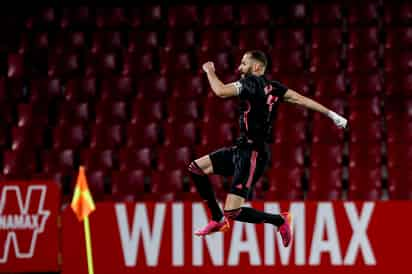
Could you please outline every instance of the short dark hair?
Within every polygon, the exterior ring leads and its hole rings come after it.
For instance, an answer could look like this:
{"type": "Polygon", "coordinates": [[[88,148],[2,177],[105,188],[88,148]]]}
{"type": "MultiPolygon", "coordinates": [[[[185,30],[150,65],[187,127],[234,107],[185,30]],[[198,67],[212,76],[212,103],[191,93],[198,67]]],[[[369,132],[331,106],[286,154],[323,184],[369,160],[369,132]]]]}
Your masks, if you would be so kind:
{"type": "Polygon", "coordinates": [[[266,68],[268,64],[268,61],[265,53],[259,50],[250,50],[252,51],[247,51],[246,54],[249,54],[251,58],[259,62],[266,68]]]}

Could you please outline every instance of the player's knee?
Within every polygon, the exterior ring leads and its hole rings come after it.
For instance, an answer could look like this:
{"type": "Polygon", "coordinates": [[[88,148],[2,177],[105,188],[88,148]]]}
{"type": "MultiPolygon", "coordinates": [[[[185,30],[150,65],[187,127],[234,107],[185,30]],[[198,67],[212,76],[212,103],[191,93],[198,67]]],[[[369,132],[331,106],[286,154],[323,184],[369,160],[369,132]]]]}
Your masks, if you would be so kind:
{"type": "Polygon", "coordinates": [[[227,219],[232,220],[236,220],[236,219],[239,215],[240,214],[242,209],[240,208],[236,208],[238,209],[224,210],[224,214],[227,219]]]}
{"type": "Polygon", "coordinates": [[[204,172],[199,166],[196,162],[197,161],[192,161],[189,165],[188,167],[188,171],[193,174],[200,175],[198,176],[202,176],[207,175],[204,172]]]}

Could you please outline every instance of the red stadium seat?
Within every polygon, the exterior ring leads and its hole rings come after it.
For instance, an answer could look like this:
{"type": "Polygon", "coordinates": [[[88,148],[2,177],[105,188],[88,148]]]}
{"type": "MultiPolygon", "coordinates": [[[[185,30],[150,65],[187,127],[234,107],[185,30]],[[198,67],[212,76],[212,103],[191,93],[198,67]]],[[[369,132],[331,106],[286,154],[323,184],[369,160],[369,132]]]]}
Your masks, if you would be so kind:
{"type": "Polygon", "coordinates": [[[320,73],[324,74],[329,73],[338,73],[343,71],[342,54],[340,50],[327,51],[327,54],[324,53],[323,49],[314,49],[312,52],[312,56],[310,66],[310,71],[316,73],[320,73]]]}
{"type": "Polygon", "coordinates": [[[272,148],[272,158],[271,160],[272,164],[271,166],[276,169],[277,168],[303,168],[304,162],[304,149],[303,145],[294,144],[288,143],[283,144],[281,143],[275,143],[272,148]]]}
{"type": "Polygon", "coordinates": [[[269,30],[265,28],[258,28],[260,29],[252,28],[244,28],[239,34],[239,44],[238,46],[240,50],[248,50],[252,48],[258,48],[262,50],[267,50],[271,45],[270,39],[269,30]]]}
{"type": "Polygon", "coordinates": [[[96,22],[96,26],[99,28],[114,28],[123,27],[127,26],[128,21],[125,10],[124,8],[112,8],[108,9],[98,9],[97,11],[96,22]]]}
{"type": "Polygon", "coordinates": [[[93,13],[89,7],[85,6],[80,6],[82,7],[74,8],[64,8],[62,14],[61,20],[60,22],[60,26],[62,29],[66,29],[74,27],[90,27],[94,25],[94,18],[93,13]]]}
{"type": "Polygon", "coordinates": [[[349,166],[354,169],[364,167],[372,167],[377,168],[381,166],[382,160],[382,148],[381,143],[377,142],[371,142],[369,143],[361,143],[363,144],[350,143],[349,150],[349,166]]]}
{"type": "Polygon", "coordinates": [[[262,3],[257,3],[253,4],[249,4],[239,6],[240,19],[239,24],[242,26],[266,26],[270,24],[272,18],[271,11],[270,7],[266,4],[262,3]]]}
{"type": "Polygon", "coordinates": [[[362,166],[356,166],[354,167],[350,167],[349,172],[349,183],[348,200],[380,200],[382,195],[382,189],[381,191],[382,183],[381,167],[374,168],[370,168],[362,166]]]}
{"type": "Polygon", "coordinates": [[[139,53],[144,52],[155,49],[157,49],[160,44],[159,40],[159,36],[157,32],[156,31],[148,30],[132,30],[128,35],[128,44],[127,48],[128,52],[131,52],[139,54],[139,53]]]}
{"type": "Polygon", "coordinates": [[[213,147],[229,146],[233,144],[235,140],[236,136],[234,134],[234,127],[232,122],[216,123],[212,121],[208,121],[203,124],[201,132],[201,145],[209,145],[213,147]]]}
{"type": "Polygon", "coordinates": [[[298,167],[294,168],[271,168],[267,174],[268,178],[269,190],[265,191],[257,189],[255,194],[262,199],[267,200],[303,200],[303,190],[302,183],[303,169],[298,167]]]}
{"type": "Polygon", "coordinates": [[[166,77],[157,75],[151,75],[146,77],[145,77],[144,81],[140,80],[137,85],[138,95],[138,99],[140,98],[151,99],[164,99],[168,94],[169,85],[169,81],[166,77]]]}
{"type": "Polygon", "coordinates": [[[275,127],[274,126],[275,134],[275,142],[278,143],[287,143],[300,144],[304,143],[304,142],[306,138],[306,122],[304,121],[297,121],[292,125],[284,120],[279,120],[283,122],[277,123],[275,127]]]}
{"type": "Polygon", "coordinates": [[[183,171],[179,169],[175,169],[173,170],[166,170],[162,172],[157,172],[152,174],[151,179],[150,187],[151,191],[154,195],[152,196],[156,197],[156,200],[165,201],[171,201],[182,200],[180,196],[183,192],[184,188],[183,175],[183,171]]]}
{"type": "Polygon", "coordinates": [[[74,124],[72,125],[59,125],[53,129],[53,149],[76,149],[87,145],[88,141],[88,132],[83,124],[74,124]]]}
{"type": "Polygon", "coordinates": [[[24,62],[23,55],[18,54],[14,53],[10,53],[8,56],[8,69],[7,74],[8,78],[21,78],[24,74],[25,73],[24,66],[24,62]]]}
{"type": "Polygon", "coordinates": [[[192,62],[192,55],[186,51],[182,52],[171,52],[163,51],[160,56],[160,73],[164,75],[186,74],[194,71],[194,66],[192,62]]]}
{"type": "Polygon", "coordinates": [[[177,169],[186,169],[187,167],[193,159],[193,153],[191,147],[187,146],[173,148],[169,147],[163,148],[159,148],[157,160],[157,170],[160,171],[170,170],[177,169]]]}
{"type": "Polygon", "coordinates": [[[166,36],[165,46],[164,48],[166,52],[175,51],[177,50],[184,51],[188,50],[195,47],[196,46],[195,31],[193,30],[172,30],[174,29],[167,31],[166,36]]]}
{"type": "Polygon", "coordinates": [[[184,100],[184,102],[181,98],[177,98],[169,101],[168,112],[168,117],[167,121],[170,123],[171,122],[185,122],[199,119],[200,115],[199,110],[200,106],[198,101],[196,100],[184,100]]]}
{"type": "Polygon", "coordinates": [[[111,171],[114,167],[115,165],[114,160],[116,156],[114,151],[109,149],[103,150],[97,149],[85,149],[81,151],[80,156],[80,163],[84,166],[86,170],[90,170],[92,171],[97,170],[101,170],[106,172],[111,171]]]}
{"type": "Polygon", "coordinates": [[[389,199],[394,200],[412,200],[412,174],[410,166],[404,166],[402,167],[396,167],[388,169],[388,181],[389,199]]]}
{"type": "Polygon", "coordinates": [[[158,4],[154,4],[150,5],[150,4],[145,5],[141,8],[141,12],[140,12],[136,9],[132,9],[132,19],[131,21],[133,26],[137,27],[138,25],[136,23],[141,20],[144,26],[149,26],[156,27],[161,25],[162,24],[162,20],[164,19],[166,15],[162,7],[162,5],[158,4]]]}
{"type": "Polygon", "coordinates": [[[175,78],[172,85],[171,90],[173,100],[180,99],[180,100],[195,99],[199,98],[204,95],[205,90],[204,88],[204,84],[203,80],[201,76],[195,74],[191,75],[192,74],[186,74],[188,75],[183,75],[175,78]]]}
{"type": "Polygon", "coordinates": [[[89,101],[95,99],[96,95],[97,95],[96,78],[94,77],[85,77],[83,78],[75,78],[69,79],[66,85],[66,89],[64,94],[65,98],[65,100],[70,101],[89,101]]]}
{"type": "Polygon", "coordinates": [[[313,8],[312,21],[313,25],[338,25],[342,24],[343,16],[342,10],[342,6],[340,4],[336,3],[316,3],[313,8]]]}
{"type": "Polygon", "coordinates": [[[153,123],[143,124],[142,123],[136,124],[131,124],[127,125],[126,134],[127,138],[126,143],[127,148],[147,147],[152,147],[158,145],[160,141],[160,127],[158,123],[152,122],[153,123]]]}
{"type": "Polygon", "coordinates": [[[410,142],[411,139],[412,141],[412,120],[391,120],[393,121],[388,121],[387,126],[387,142],[390,143],[399,143],[410,142]]]}
{"type": "Polygon", "coordinates": [[[65,51],[65,52],[61,54],[57,52],[50,52],[48,56],[48,68],[47,73],[49,77],[63,76],[68,77],[66,76],[71,76],[71,77],[80,75],[81,71],[81,58],[79,53],[73,51],[69,52],[65,51]]]}
{"type": "Polygon", "coordinates": [[[106,123],[108,124],[96,124],[91,127],[91,137],[90,146],[91,148],[108,149],[117,149],[123,145],[125,137],[124,134],[124,129],[122,125],[118,124],[112,124],[106,123]]]}
{"type": "Polygon", "coordinates": [[[349,45],[348,43],[349,48],[354,49],[377,49],[380,44],[379,31],[380,30],[376,27],[359,27],[355,28],[351,28],[349,31],[349,45]]]}
{"type": "Polygon", "coordinates": [[[314,143],[311,148],[310,156],[311,162],[310,164],[312,168],[322,168],[326,170],[328,169],[332,170],[338,168],[342,165],[343,153],[343,148],[341,144],[325,143],[314,143]]]}
{"type": "Polygon", "coordinates": [[[202,23],[203,27],[209,27],[227,25],[233,25],[233,24],[235,20],[235,11],[233,6],[229,4],[227,4],[221,3],[223,4],[213,5],[209,5],[204,8],[203,11],[202,23]]]}
{"type": "Polygon", "coordinates": [[[370,1],[354,2],[352,1],[348,3],[349,12],[348,21],[350,25],[369,25],[376,24],[380,21],[381,17],[380,18],[378,3],[375,1],[370,1]]]}
{"type": "Polygon", "coordinates": [[[37,164],[36,159],[36,153],[32,150],[23,150],[15,151],[7,149],[3,151],[2,159],[3,157],[3,175],[8,179],[28,179],[31,175],[35,173],[37,164]]]}
{"type": "Polygon", "coordinates": [[[390,72],[399,73],[411,73],[412,69],[412,52],[406,51],[399,51],[395,49],[390,51],[389,50],[385,52],[385,66],[384,68],[385,72],[392,73],[390,72]]]}
{"type": "Polygon", "coordinates": [[[195,123],[190,121],[185,123],[177,121],[175,122],[170,122],[165,124],[164,129],[164,146],[192,146],[198,143],[198,129],[195,123]]]}
{"type": "MultiPolygon", "coordinates": [[[[340,50],[344,42],[344,38],[342,29],[340,27],[336,27],[330,26],[331,27],[313,28],[312,31],[312,43],[311,45],[312,49],[331,49],[335,51],[340,50]]],[[[329,53],[327,52],[321,51],[320,53],[329,53]]]]}
{"type": "Polygon", "coordinates": [[[405,27],[401,26],[403,27],[395,27],[387,28],[386,31],[386,35],[387,35],[385,43],[385,49],[391,50],[395,49],[400,50],[409,50],[412,45],[412,27],[405,27]]]}
{"type": "Polygon", "coordinates": [[[379,119],[375,120],[363,120],[354,118],[350,123],[350,142],[355,143],[377,142],[382,140],[382,124],[379,119]]]}
{"type": "MultiPolygon", "coordinates": [[[[322,114],[316,113],[313,118],[312,137],[312,143],[333,144],[342,144],[344,139],[344,130],[337,128],[335,124],[329,119],[322,114]]],[[[330,107],[335,110],[334,111],[338,113],[343,114],[343,112],[341,112],[336,108],[330,107]]]]}
{"type": "Polygon", "coordinates": [[[132,108],[131,119],[131,123],[134,124],[144,123],[144,124],[152,122],[158,122],[162,121],[165,115],[165,107],[164,102],[160,100],[158,101],[147,100],[141,99],[143,100],[137,100],[133,102],[132,108]]]}
{"type": "Polygon", "coordinates": [[[394,25],[409,24],[412,22],[412,5],[408,2],[385,2],[383,7],[385,11],[384,15],[384,19],[386,24],[394,25]]]}
{"type": "Polygon", "coordinates": [[[303,1],[304,2],[291,3],[287,3],[282,11],[277,17],[276,22],[276,24],[283,26],[284,25],[302,25],[302,26],[308,23],[309,23],[310,19],[308,16],[308,8],[307,3],[303,1]]]}
{"type": "Polygon", "coordinates": [[[91,110],[91,107],[89,103],[85,102],[80,102],[76,103],[74,102],[68,101],[59,106],[59,123],[62,124],[86,123],[90,120],[94,111],[91,110]]]}
{"type": "Polygon", "coordinates": [[[168,13],[168,25],[170,28],[181,27],[192,27],[197,25],[199,20],[198,7],[195,5],[186,4],[188,5],[179,5],[170,7],[168,13]]]}
{"type": "Polygon", "coordinates": [[[232,48],[232,47],[234,43],[233,34],[232,30],[228,29],[221,29],[217,30],[213,29],[205,29],[201,34],[201,48],[200,46],[201,51],[226,51],[232,48]],[[215,43],[215,41],[220,41],[220,43],[215,43]]]}
{"type": "Polygon", "coordinates": [[[128,110],[126,102],[122,101],[110,101],[106,100],[108,101],[103,101],[99,102],[96,106],[96,123],[124,123],[128,121],[128,110]]]}
{"type": "Polygon", "coordinates": [[[347,82],[345,76],[345,74],[341,73],[323,73],[321,74],[317,74],[315,78],[315,96],[319,98],[320,97],[343,97],[343,98],[347,95],[346,90],[346,86],[347,82]]]}
{"type": "Polygon", "coordinates": [[[366,73],[376,71],[379,67],[379,55],[378,51],[374,50],[371,50],[367,52],[355,50],[350,50],[348,53],[348,58],[347,71],[350,73],[366,73]]]}
{"type": "Polygon", "coordinates": [[[152,148],[148,147],[134,148],[130,148],[126,147],[121,149],[119,153],[119,166],[120,170],[124,171],[136,169],[141,169],[145,170],[149,173],[153,168],[154,155],[154,151],[152,148]]]}
{"type": "Polygon", "coordinates": [[[299,28],[295,27],[296,28],[284,28],[286,29],[280,28],[277,32],[276,30],[275,36],[274,47],[278,49],[288,49],[286,50],[295,49],[303,49],[305,45],[305,32],[303,28],[299,28]]]}
{"type": "Polygon", "coordinates": [[[213,51],[199,51],[197,55],[197,58],[199,66],[198,67],[198,71],[203,71],[201,65],[208,61],[213,60],[215,67],[218,72],[222,72],[224,73],[229,72],[233,72],[233,59],[231,55],[226,51],[225,50],[221,51],[215,51],[211,50],[213,51]]]}
{"type": "Polygon", "coordinates": [[[157,61],[158,56],[151,51],[138,51],[140,52],[125,53],[123,56],[123,65],[122,74],[126,76],[134,77],[135,75],[142,74],[150,73],[155,71],[156,69],[155,65],[157,61]]]}
{"type": "Polygon", "coordinates": [[[41,153],[41,157],[42,173],[49,174],[58,172],[65,173],[70,173],[75,171],[75,167],[76,155],[75,151],[70,149],[63,150],[43,150],[41,153]]]}
{"type": "Polygon", "coordinates": [[[45,131],[43,127],[32,125],[28,125],[23,127],[13,127],[11,131],[11,150],[33,149],[37,148],[38,149],[43,147],[45,143],[46,138],[45,137],[45,131]]]}
{"type": "Polygon", "coordinates": [[[126,76],[122,76],[118,77],[114,77],[106,79],[103,79],[102,83],[101,96],[100,96],[102,100],[108,99],[111,100],[128,100],[133,97],[135,92],[133,84],[133,78],[126,76]]]}
{"type": "Polygon", "coordinates": [[[321,166],[317,167],[312,167],[310,170],[309,187],[306,199],[309,200],[319,200],[323,201],[340,200],[342,197],[342,167],[337,167],[334,169],[325,169],[321,166]]]}
{"type": "Polygon", "coordinates": [[[145,192],[148,192],[149,187],[145,180],[146,173],[142,170],[136,169],[131,169],[123,171],[116,171],[112,173],[111,180],[112,184],[111,193],[111,198],[116,201],[138,201],[143,199],[145,195],[145,192]]]}
{"type": "Polygon", "coordinates": [[[409,168],[410,163],[412,163],[412,147],[411,143],[408,139],[406,142],[402,143],[388,143],[387,150],[387,165],[389,169],[392,168],[409,168]]]}
{"type": "Polygon", "coordinates": [[[304,59],[304,52],[300,50],[293,50],[286,52],[279,50],[275,50],[270,53],[270,58],[272,61],[272,73],[303,73],[305,68],[304,59]]]}
{"type": "Polygon", "coordinates": [[[398,71],[386,74],[385,77],[385,93],[388,95],[395,96],[400,98],[405,97],[411,97],[412,95],[412,73],[401,73],[398,71]]]}
{"type": "Polygon", "coordinates": [[[408,97],[399,96],[393,95],[395,96],[388,96],[385,101],[385,117],[386,123],[392,123],[392,121],[401,120],[405,121],[412,120],[412,98],[408,97]]]}
{"type": "Polygon", "coordinates": [[[379,95],[383,92],[383,81],[382,76],[378,73],[369,73],[365,74],[353,74],[350,79],[350,84],[351,88],[350,92],[352,96],[363,97],[367,97],[379,95]]]}
{"type": "MultiPolygon", "coordinates": [[[[28,104],[22,103],[17,106],[17,125],[21,127],[34,125],[35,126],[44,126],[48,124],[49,120],[49,109],[45,108],[43,104],[34,104],[36,103],[28,104]]],[[[12,121],[11,117],[8,119],[6,112],[2,116],[6,123],[11,123],[12,121]]],[[[6,106],[2,106],[2,109],[8,110],[6,106]]],[[[8,114],[11,114],[11,110],[9,110],[8,114]]]]}
{"type": "Polygon", "coordinates": [[[98,31],[93,33],[92,37],[91,46],[91,52],[96,53],[104,52],[105,51],[109,51],[122,50],[124,43],[123,39],[124,41],[123,35],[121,32],[117,31],[98,31]]]}

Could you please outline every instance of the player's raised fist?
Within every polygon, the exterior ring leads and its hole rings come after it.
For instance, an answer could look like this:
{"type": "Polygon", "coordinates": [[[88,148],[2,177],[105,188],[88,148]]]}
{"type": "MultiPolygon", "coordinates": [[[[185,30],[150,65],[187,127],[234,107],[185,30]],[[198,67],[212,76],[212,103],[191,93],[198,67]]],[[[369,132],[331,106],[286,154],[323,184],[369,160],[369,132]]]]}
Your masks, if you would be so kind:
{"type": "Polygon", "coordinates": [[[202,67],[203,69],[206,73],[213,72],[215,71],[214,63],[209,61],[209,62],[204,63],[202,67]]]}

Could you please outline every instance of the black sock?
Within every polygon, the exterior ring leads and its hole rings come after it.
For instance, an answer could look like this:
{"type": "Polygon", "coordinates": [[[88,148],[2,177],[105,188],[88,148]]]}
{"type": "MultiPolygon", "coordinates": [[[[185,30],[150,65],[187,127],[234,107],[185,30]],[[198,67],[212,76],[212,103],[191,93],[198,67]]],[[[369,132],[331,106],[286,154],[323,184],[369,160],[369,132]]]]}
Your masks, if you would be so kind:
{"type": "Polygon", "coordinates": [[[220,221],[223,217],[223,213],[216,200],[212,185],[211,184],[207,175],[204,175],[202,171],[195,162],[192,162],[189,167],[189,170],[195,186],[198,192],[202,199],[206,201],[208,207],[212,215],[212,219],[215,221],[220,221]]]}
{"type": "Polygon", "coordinates": [[[271,214],[248,207],[241,207],[240,213],[236,216],[235,220],[237,221],[251,223],[269,223],[278,226],[282,225],[284,222],[284,220],[282,216],[277,214],[271,214]]]}

